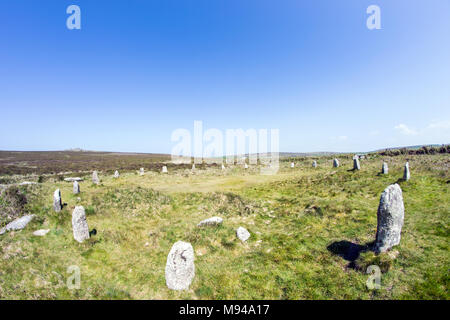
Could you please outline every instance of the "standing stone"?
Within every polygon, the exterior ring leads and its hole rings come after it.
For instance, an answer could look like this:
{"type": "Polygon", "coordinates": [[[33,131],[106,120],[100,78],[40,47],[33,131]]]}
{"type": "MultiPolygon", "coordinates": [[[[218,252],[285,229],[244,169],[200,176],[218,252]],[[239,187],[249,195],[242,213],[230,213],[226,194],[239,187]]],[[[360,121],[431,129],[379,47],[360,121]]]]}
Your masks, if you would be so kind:
{"type": "Polygon", "coordinates": [[[144,168],[140,168],[140,170],[139,175],[142,176],[144,175],[144,168]]]}
{"type": "Polygon", "coordinates": [[[244,228],[243,227],[239,227],[236,232],[237,236],[240,240],[245,242],[250,237],[250,233],[244,228]]]}
{"type": "Polygon", "coordinates": [[[223,172],[224,169],[225,171],[225,167],[222,163],[222,168],[221,166],[223,172]]]}
{"type": "Polygon", "coordinates": [[[65,178],[64,181],[68,182],[79,181],[83,181],[83,179],[79,177],[68,177],[70,178],[65,178]]]}
{"type": "Polygon", "coordinates": [[[337,168],[338,166],[339,168],[339,161],[336,157],[333,161],[333,167],[337,168]]]}
{"type": "Polygon", "coordinates": [[[30,215],[26,215],[11,222],[4,227],[5,228],[0,229],[0,235],[4,234],[7,231],[16,230],[20,230],[25,228],[26,226],[35,216],[34,214],[30,215]]]}
{"type": "Polygon", "coordinates": [[[61,194],[60,189],[56,189],[53,196],[53,208],[55,212],[60,212],[62,209],[62,205],[61,194]]]}
{"type": "Polygon", "coordinates": [[[403,180],[408,181],[410,179],[410,175],[409,164],[407,161],[404,167],[404,171],[403,180]]]}
{"type": "Polygon", "coordinates": [[[247,163],[244,163],[244,169],[248,169],[248,167],[247,163]]]}
{"type": "Polygon", "coordinates": [[[73,194],[79,194],[80,192],[80,187],[77,181],[74,181],[73,184],[73,194]]]}
{"type": "Polygon", "coordinates": [[[382,169],[382,174],[388,174],[388,166],[386,162],[383,162],[382,169]]]}
{"type": "Polygon", "coordinates": [[[195,170],[195,162],[192,166],[192,170],[195,170]]]}
{"type": "Polygon", "coordinates": [[[18,184],[21,186],[30,185],[34,185],[38,183],[36,182],[25,181],[18,184]]]}
{"type": "Polygon", "coordinates": [[[293,161],[290,165],[291,168],[294,168],[295,166],[294,162],[293,161]]]}
{"type": "Polygon", "coordinates": [[[360,170],[360,165],[359,158],[358,156],[354,156],[353,159],[353,170],[360,170]]]}
{"type": "Polygon", "coordinates": [[[189,287],[195,275],[194,255],[194,251],[190,243],[178,241],[172,247],[168,255],[167,260],[165,271],[166,284],[169,289],[176,290],[187,290],[189,287]]]}
{"type": "Polygon", "coordinates": [[[100,182],[97,171],[93,171],[92,178],[92,182],[97,185],[100,183],[100,182]]]}
{"type": "Polygon", "coordinates": [[[377,230],[375,246],[375,253],[384,252],[396,245],[400,244],[401,232],[404,220],[404,206],[401,187],[397,184],[394,184],[387,187],[384,191],[381,196],[377,214],[377,230]]]}
{"type": "Polygon", "coordinates": [[[118,171],[116,170],[114,174],[114,178],[119,178],[120,175],[118,171]]]}
{"type": "Polygon", "coordinates": [[[39,229],[41,230],[37,230],[33,232],[33,235],[36,236],[44,236],[51,230],[49,229],[39,229]]]}
{"type": "Polygon", "coordinates": [[[168,171],[167,166],[163,166],[162,169],[162,173],[168,173],[168,171]]]}
{"type": "Polygon", "coordinates": [[[317,161],[314,160],[312,164],[312,167],[316,168],[317,166],[317,161]]]}
{"type": "Polygon", "coordinates": [[[72,219],[73,235],[75,240],[81,243],[82,242],[87,239],[89,239],[89,232],[88,225],[86,219],[85,210],[83,206],[76,206],[72,214],[72,219]]]}
{"type": "Polygon", "coordinates": [[[207,226],[214,226],[222,224],[223,220],[222,218],[218,217],[211,217],[213,218],[209,218],[202,221],[197,225],[198,227],[207,226]]]}

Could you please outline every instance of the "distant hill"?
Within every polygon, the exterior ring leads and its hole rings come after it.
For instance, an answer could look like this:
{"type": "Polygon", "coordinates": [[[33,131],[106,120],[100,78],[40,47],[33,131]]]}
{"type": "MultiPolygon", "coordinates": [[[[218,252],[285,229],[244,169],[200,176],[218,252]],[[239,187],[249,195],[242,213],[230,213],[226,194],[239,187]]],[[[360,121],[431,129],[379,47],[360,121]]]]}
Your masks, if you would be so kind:
{"type": "Polygon", "coordinates": [[[376,152],[380,151],[389,150],[406,149],[419,149],[425,147],[439,147],[449,145],[447,144],[429,144],[425,145],[418,145],[410,146],[394,147],[384,148],[373,151],[371,152],[376,152]]]}
{"type": "Polygon", "coordinates": [[[342,152],[330,152],[324,151],[322,152],[280,152],[279,155],[281,157],[301,157],[320,156],[328,156],[338,154],[345,154],[342,152]]]}
{"type": "Polygon", "coordinates": [[[403,147],[391,148],[387,148],[376,150],[371,153],[377,153],[381,155],[393,156],[400,155],[427,154],[446,153],[450,153],[450,144],[432,144],[428,145],[420,145],[403,147]]]}
{"type": "Polygon", "coordinates": [[[82,152],[86,151],[80,148],[73,148],[71,149],[66,150],[64,151],[73,152],[82,152]]]}

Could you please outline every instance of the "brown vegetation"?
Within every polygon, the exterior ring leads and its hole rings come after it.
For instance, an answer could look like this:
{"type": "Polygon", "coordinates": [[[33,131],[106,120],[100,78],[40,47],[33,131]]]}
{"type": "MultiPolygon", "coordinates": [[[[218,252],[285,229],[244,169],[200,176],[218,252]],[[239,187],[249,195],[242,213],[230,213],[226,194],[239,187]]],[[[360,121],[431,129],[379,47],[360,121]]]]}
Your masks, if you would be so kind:
{"type": "Polygon", "coordinates": [[[163,166],[159,163],[170,160],[170,156],[162,154],[115,153],[113,152],[84,152],[62,151],[23,152],[17,151],[0,151],[0,175],[9,175],[18,174],[22,175],[29,174],[55,174],[63,172],[77,172],[90,171],[95,169],[107,172],[117,170],[134,170],[143,167],[149,170],[153,169],[156,170],[163,166]]]}
{"type": "Polygon", "coordinates": [[[424,146],[420,148],[416,148],[414,149],[410,148],[388,149],[378,152],[380,155],[384,156],[388,156],[411,155],[415,155],[428,154],[426,155],[441,154],[450,153],[450,145],[443,145],[439,147],[437,146],[424,146]]]}
{"type": "Polygon", "coordinates": [[[0,225],[1,225],[14,219],[17,218],[23,214],[24,208],[28,201],[25,192],[16,186],[12,186],[0,191],[0,225]]]}

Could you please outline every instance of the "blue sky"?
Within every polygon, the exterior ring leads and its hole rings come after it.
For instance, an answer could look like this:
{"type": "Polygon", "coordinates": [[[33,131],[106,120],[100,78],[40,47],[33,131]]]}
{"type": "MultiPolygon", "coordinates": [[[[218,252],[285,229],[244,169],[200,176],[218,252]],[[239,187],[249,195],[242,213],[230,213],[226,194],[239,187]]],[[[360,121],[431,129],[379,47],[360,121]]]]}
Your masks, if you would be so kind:
{"type": "Polygon", "coordinates": [[[75,147],[91,150],[129,151],[171,153],[171,133],[178,128],[193,130],[193,120],[201,120],[205,129],[280,129],[280,151],[290,152],[325,151],[368,151],[384,147],[436,143],[450,143],[450,1],[364,0],[320,1],[208,0],[46,1],[0,1],[0,150],[60,150],[75,147]],[[71,3],[81,7],[81,30],[68,30],[66,9],[71,3]],[[381,7],[381,30],[368,30],[366,9],[371,3],[381,7]]]}

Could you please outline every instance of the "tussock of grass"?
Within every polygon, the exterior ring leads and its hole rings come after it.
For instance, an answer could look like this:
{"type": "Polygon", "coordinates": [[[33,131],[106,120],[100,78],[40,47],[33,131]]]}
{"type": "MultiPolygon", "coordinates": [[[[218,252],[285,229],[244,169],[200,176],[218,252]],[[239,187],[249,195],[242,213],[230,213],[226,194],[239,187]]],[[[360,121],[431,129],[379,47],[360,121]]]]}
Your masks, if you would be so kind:
{"type": "Polygon", "coordinates": [[[376,254],[372,251],[368,251],[360,254],[354,263],[355,268],[363,272],[367,272],[366,271],[370,265],[375,265],[379,267],[381,272],[384,273],[388,272],[393,262],[393,257],[386,253],[376,254]]]}
{"type": "Polygon", "coordinates": [[[16,186],[13,186],[0,191],[0,228],[8,222],[20,216],[23,211],[25,206],[28,202],[25,188],[20,188],[16,186]]]}

